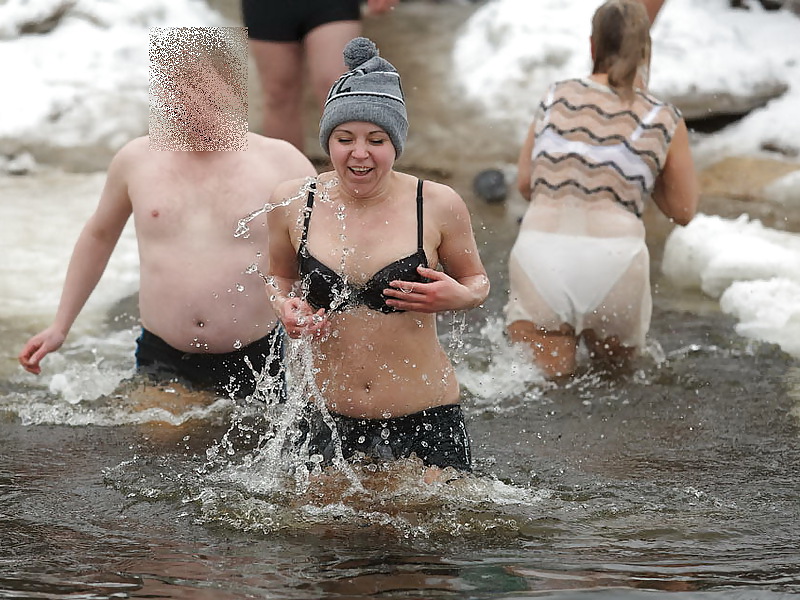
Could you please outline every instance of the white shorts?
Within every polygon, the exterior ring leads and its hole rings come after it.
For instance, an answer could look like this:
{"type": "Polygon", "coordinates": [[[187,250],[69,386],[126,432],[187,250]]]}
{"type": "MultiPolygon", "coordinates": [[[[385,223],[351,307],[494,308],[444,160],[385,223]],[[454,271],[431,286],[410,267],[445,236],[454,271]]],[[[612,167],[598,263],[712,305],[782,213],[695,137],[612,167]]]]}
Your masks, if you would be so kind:
{"type": "Polygon", "coordinates": [[[642,347],[650,324],[652,305],[649,274],[649,253],[643,237],[597,237],[544,232],[529,229],[521,231],[512,249],[509,261],[510,295],[505,311],[507,324],[521,320],[531,322],[547,331],[557,331],[566,323],[578,334],[591,329],[602,339],[614,336],[626,347],[642,347]]]}

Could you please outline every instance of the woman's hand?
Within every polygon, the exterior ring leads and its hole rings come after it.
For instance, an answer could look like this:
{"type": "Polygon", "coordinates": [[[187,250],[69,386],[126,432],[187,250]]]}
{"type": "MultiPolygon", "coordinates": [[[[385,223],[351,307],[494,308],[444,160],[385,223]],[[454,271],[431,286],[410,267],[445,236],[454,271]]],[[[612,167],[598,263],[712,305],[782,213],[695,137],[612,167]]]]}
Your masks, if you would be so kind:
{"type": "Polygon", "coordinates": [[[330,324],[324,309],[319,309],[316,313],[308,303],[297,297],[290,297],[281,304],[280,319],[287,334],[291,338],[295,339],[312,336],[317,337],[325,337],[329,334],[330,324]]]}
{"type": "Polygon", "coordinates": [[[471,287],[458,281],[444,272],[420,266],[416,269],[420,275],[428,279],[428,283],[411,282],[399,280],[390,282],[391,287],[384,290],[388,305],[401,310],[428,313],[433,313],[450,310],[460,310],[470,308],[479,304],[480,300],[471,287]]]}

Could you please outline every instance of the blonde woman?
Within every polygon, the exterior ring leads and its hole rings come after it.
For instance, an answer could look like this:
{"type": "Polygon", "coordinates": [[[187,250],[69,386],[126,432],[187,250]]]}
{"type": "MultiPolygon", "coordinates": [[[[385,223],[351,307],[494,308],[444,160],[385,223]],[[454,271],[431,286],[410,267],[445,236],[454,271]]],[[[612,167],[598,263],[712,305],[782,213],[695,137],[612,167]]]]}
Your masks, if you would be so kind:
{"type": "Polygon", "coordinates": [[[647,200],[651,197],[665,215],[679,225],[686,225],[696,213],[698,190],[686,125],[677,109],[637,87],[637,74],[648,68],[650,57],[650,20],[644,6],[636,0],[609,0],[598,8],[592,22],[591,48],[594,71],[587,77],[554,83],[541,101],[520,154],[518,186],[524,198],[531,201],[509,259],[510,295],[506,310],[507,329],[512,341],[528,344],[545,375],[554,378],[569,376],[575,372],[578,342],[585,341],[591,357],[612,367],[624,366],[644,344],[650,322],[652,305],[649,275],[649,258],[642,215],[647,200]]]}

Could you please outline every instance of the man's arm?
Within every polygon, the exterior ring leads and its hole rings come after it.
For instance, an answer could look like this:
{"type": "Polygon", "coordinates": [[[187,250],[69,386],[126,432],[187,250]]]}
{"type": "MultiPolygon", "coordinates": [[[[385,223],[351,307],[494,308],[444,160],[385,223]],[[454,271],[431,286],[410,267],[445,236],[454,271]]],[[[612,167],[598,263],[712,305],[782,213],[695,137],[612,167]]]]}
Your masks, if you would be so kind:
{"type": "Polygon", "coordinates": [[[40,361],[49,353],[61,347],[75,320],[99,281],[132,210],[128,194],[126,166],[127,161],[126,148],[122,149],[112,161],[97,209],[84,226],[75,245],[69,264],[60,301],[54,321],[50,326],[30,339],[19,354],[19,362],[29,372],[36,374],[41,372],[40,361]]]}

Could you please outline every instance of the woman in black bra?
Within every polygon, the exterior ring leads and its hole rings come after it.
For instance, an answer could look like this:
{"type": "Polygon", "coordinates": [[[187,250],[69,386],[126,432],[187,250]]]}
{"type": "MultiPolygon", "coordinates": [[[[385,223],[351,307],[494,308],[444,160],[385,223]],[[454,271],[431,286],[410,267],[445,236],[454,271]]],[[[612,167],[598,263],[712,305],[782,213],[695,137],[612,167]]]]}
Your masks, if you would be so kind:
{"type": "Polygon", "coordinates": [[[399,76],[368,39],[356,37],[344,51],[349,70],[332,86],[320,124],[320,140],[335,169],[312,180],[293,180],[280,185],[273,194],[269,225],[271,275],[274,287],[273,304],[290,338],[308,338],[314,346],[317,385],[338,430],[335,437],[321,419],[311,421],[309,444],[311,454],[321,454],[327,463],[334,459],[334,438],[339,438],[345,459],[361,454],[380,460],[416,456],[427,465],[471,470],[470,446],[459,403],[459,389],[451,363],[437,340],[436,312],[469,309],[481,304],[489,292],[489,282],[477,250],[467,206],[452,188],[395,171],[393,164],[402,151],[408,127],[399,76]]]}

